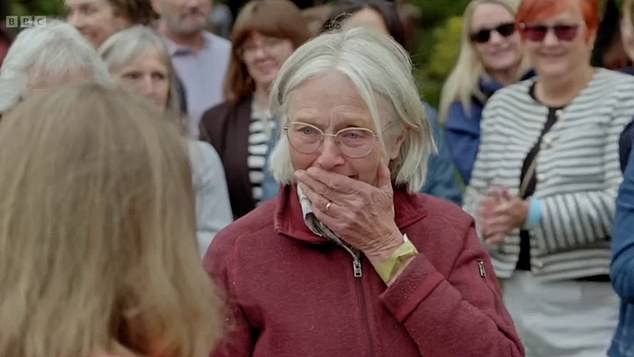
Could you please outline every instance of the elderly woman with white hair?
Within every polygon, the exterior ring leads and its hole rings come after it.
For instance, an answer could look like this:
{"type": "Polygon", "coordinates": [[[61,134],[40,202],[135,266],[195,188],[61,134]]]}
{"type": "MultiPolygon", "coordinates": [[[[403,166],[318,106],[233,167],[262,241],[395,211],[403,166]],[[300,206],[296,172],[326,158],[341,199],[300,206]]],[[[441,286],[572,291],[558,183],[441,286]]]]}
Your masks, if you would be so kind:
{"type": "Polygon", "coordinates": [[[496,278],[488,256],[479,243],[472,218],[451,203],[418,193],[426,173],[426,161],[434,146],[411,72],[411,63],[405,50],[390,38],[360,27],[343,32],[321,35],[298,49],[284,64],[272,89],[272,108],[284,131],[273,153],[271,165],[275,178],[284,185],[279,195],[219,232],[203,260],[206,270],[225,290],[230,307],[227,318],[232,328],[222,344],[211,356],[339,356],[343,355],[378,356],[523,356],[523,349],[496,286],[496,278]]]}
{"type": "Polygon", "coordinates": [[[189,120],[183,112],[176,84],[176,75],[163,40],[152,29],[138,25],[116,33],[107,39],[99,49],[99,53],[105,61],[115,80],[125,89],[142,94],[153,102],[162,110],[168,113],[168,117],[174,120],[184,138],[188,142],[193,178],[193,187],[195,194],[197,235],[200,254],[204,254],[215,234],[233,220],[224,170],[219,156],[210,144],[190,138],[187,124],[189,120]]]}
{"type": "Polygon", "coordinates": [[[60,21],[49,21],[46,25],[30,28],[20,32],[10,48],[0,70],[0,115],[10,110],[20,101],[31,93],[52,89],[64,84],[69,84],[87,80],[94,81],[107,86],[112,83],[108,70],[91,45],[73,26],[60,21]]]}

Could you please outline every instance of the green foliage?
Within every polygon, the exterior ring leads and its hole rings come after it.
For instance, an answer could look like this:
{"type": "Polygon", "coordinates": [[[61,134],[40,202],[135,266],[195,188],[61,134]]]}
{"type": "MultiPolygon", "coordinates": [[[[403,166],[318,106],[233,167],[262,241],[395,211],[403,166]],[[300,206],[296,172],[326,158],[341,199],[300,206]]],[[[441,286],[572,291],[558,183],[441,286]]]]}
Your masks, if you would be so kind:
{"type": "Polygon", "coordinates": [[[45,16],[60,16],[63,12],[63,0],[9,0],[9,13],[13,15],[22,15],[45,16]]]}
{"type": "Polygon", "coordinates": [[[442,23],[449,17],[462,14],[466,6],[470,0],[411,0],[410,3],[420,8],[422,17],[422,23],[427,27],[436,25],[442,23]]]}
{"type": "Polygon", "coordinates": [[[446,21],[444,26],[437,28],[434,32],[434,42],[432,55],[425,69],[426,75],[433,79],[442,80],[449,74],[459,54],[459,46],[461,39],[462,26],[463,24],[462,17],[455,16],[450,18],[446,21]]]}
{"type": "Polygon", "coordinates": [[[429,103],[435,106],[439,103],[440,95],[444,81],[453,67],[458,56],[460,45],[462,26],[462,18],[458,14],[462,14],[463,8],[461,8],[454,14],[446,17],[429,31],[424,31],[417,46],[418,49],[413,56],[417,65],[416,75],[419,83],[419,88],[424,99],[429,103]]]}

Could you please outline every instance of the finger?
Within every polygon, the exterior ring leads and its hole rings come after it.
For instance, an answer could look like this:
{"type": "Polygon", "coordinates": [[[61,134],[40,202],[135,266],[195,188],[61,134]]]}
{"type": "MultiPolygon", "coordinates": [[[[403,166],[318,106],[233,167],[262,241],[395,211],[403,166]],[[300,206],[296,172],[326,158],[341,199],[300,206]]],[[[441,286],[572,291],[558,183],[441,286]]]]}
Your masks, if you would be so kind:
{"type": "Polygon", "coordinates": [[[336,201],[335,192],[329,187],[320,181],[317,180],[312,176],[307,173],[308,172],[303,170],[299,170],[295,172],[295,176],[299,184],[302,184],[302,188],[309,188],[313,192],[321,196],[330,201],[336,201]]]}
{"type": "Polygon", "coordinates": [[[320,212],[327,215],[334,214],[333,211],[337,208],[335,203],[322,196],[311,188],[307,186],[300,184],[302,190],[307,197],[311,203],[311,206],[313,213],[320,212]]]}
{"type": "Polygon", "coordinates": [[[498,200],[500,195],[500,190],[498,186],[489,186],[487,192],[487,199],[494,201],[498,200]]]}
{"type": "Polygon", "coordinates": [[[493,210],[493,214],[499,216],[507,216],[511,208],[511,206],[510,202],[506,201],[505,201],[496,206],[493,210]]]}
{"type": "Polygon", "coordinates": [[[511,195],[508,190],[509,189],[503,188],[501,191],[501,196],[504,200],[509,201],[511,201],[513,197],[511,195]]]}
{"type": "Polygon", "coordinates": [[[384,190],[392,190],[391,173],[387,164],[382,160],[380,163],[377,175],[377,187],[384,190]]]}
{"type": "Polygon", "coordinates": [[[335,191],[346,193],[355,193],[359,185],[359,181],[350,178],[344,175],[339,174],[321,169],[317,167],[312,167],[305,171],[308,176],[335,191]]]}
{"type": "Polygon", "coordinates": [[[495,215],[486,219],[486,224],[490,227],[503,225],[507,225],[510,223],[510,219],[511,218],[506,215],[495,215]]]}

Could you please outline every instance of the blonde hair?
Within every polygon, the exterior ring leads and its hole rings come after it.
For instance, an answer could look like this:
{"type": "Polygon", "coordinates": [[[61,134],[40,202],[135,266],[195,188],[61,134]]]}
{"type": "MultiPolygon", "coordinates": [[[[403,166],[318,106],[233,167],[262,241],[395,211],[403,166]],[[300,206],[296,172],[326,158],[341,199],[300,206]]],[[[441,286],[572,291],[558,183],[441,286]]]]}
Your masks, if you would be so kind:
{"type": "Polygon", "coordinates": [[[219,335],[218,302],[199,260],[196,248],[193,195],[187,148],[174,126],[143,98],[95,84],[84,84],[32,96],[0,121],[0,290],[2,294],[0,301],[0,355],[15,357],[49,357],[90,356],[96,352],[117,350],[117,345],[139,355],[206,357],[219,335]]]}
{"type": "MultiPolygon", "coordinates": [[[[447,79],[442,89],[439,114],[442,121],[447,119],[448,110],[451,104],[455,101],[459,101],[464,109],[465,112],[469,113],[471,108],[471,101],[473,96],[483,101],[486,99],[478,86],[479,78],[485,73],[485,69],[479,58],[470,37],[471,25],[473,16],[477,7],[482,4],[496,4],[502,6],[508,10],[511,15],[515,16],[519,7],[520,0],[472,0],[465,9],[463,17],[463,26],[461,36],[460,52],[456,64],[447,79]]],[[[528,69],[528,63],[523,59],[518,68],[517,79],[528,69]]]]}
{"type": "MultiPolygon", "coordinates": [[[[305,81],[318,75],[334,71],[344,74],[353,84],[370,111],[375,128],[381,128],[381,123],[378,113],[377,98],[389,105],[394,118],[389,118],[399,123],[393,127],[401,130],[404,137],[398,158],[389,163],[393,182],[397,185],[405,185],[410,192],[418,192],[423,185],[427,170],[427,161],[430,154],[436,150],[423,106],[420,100],[412,74],[412,65],[408,53],[389,36],[369,29],[360,27],[341,32],[322,34],[299,48],[287,60],[280,70],[271,92],[272,114],[280,120],[280,127],[284,127],[288,121],[288,104],[291,93],[305,81]]],[[[274,176],[279,183],[290,184],[293,180],[293,171],[287,137],[282,135],[271,156],[271,168],[274,176]]],[[[378,130],[377,135],[381,144],[385,147],[382,132],[378,130]]]]}

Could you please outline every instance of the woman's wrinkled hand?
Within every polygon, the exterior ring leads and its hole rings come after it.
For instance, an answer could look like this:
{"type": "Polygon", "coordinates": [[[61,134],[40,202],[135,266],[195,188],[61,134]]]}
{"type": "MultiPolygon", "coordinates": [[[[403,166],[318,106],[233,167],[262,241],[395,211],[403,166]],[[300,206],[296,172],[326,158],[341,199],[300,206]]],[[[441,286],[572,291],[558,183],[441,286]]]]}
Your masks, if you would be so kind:
{"type": "Polygon", "coordinates": [[[371,260],[381,260],[386,258],[403,243],[403,238],[394,220],[393,192],[391,183],[389,170],[385,164],[381,163],[377,178],[376,186],[341,175],[314,167],[304,170],[299,170],[295,172],[298,184],[312,203],[313,212],[320,221],[327,226],[343,240],[355,248],[361,251],[371,260]]]}

